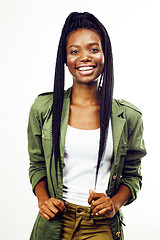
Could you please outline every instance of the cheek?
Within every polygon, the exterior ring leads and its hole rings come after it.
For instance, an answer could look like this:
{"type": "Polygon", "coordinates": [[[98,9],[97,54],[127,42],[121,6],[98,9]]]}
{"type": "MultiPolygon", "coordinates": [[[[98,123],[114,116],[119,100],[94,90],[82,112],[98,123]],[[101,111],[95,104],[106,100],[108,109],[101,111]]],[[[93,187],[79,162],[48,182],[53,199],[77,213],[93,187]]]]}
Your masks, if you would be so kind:
{"type": "Polygon", "coordinates": [[[103,69],[104,65],[104,55],[103,54],[99,54],[99,56],[98,54],[96,60],[100,67],[101,66],[103,69]]]}
{"type": "Polygon", "coordinates": [[[69,69],[71,69],[75,68],[75,59],[73,57],[67,56],[67,65],[69,69]]]}

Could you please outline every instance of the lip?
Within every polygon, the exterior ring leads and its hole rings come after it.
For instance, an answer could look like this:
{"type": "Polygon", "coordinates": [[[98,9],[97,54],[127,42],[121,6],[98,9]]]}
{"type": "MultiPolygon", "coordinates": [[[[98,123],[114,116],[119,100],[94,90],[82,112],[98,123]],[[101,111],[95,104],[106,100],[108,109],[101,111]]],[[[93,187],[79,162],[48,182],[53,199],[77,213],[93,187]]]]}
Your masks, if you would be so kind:
{"type": "Polygon", "coordinates": [[[85,76],[89,76],[93,74],[94,73],[97,66],[95,65],[81,65],[77,67],[74,68],[78,71],[78,72],[80,75],[85,76]]]}
{"type": "Polygon", "coordinates": [[[82,65],[75,67],[76,70],[81,71],[88,71],[92,70],[96,68],[96,65],[90,65],[92,64],[88,65],[82,65]]]}

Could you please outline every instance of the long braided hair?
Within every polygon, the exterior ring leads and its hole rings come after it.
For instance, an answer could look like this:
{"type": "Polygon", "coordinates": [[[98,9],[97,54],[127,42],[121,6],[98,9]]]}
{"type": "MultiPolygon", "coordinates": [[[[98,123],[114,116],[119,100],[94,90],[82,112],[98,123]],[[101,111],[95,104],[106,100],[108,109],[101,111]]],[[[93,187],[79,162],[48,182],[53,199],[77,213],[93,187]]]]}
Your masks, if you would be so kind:
{"type": "Polygon", "coordinates": [[[60,163],[60,131],[62,108],[63,108],[65,72],[64,72],[66,60],[66,46],[67,36],[72,32],[82,28],[92,30],[98,33],[101,39],[103,49],[104,57],[104,68],[100,78],[99,86],[98,90],[99,94],[100,114],[100,133],[99,152],[97,158],[97,165],[95,181],[95,187],[97,182],[98,172],[103,155],[106,144],[108,133],[109,119],[110,121],[112,110],[113,86],[113,65],[112,52],[110,40],[107,32],[105,28],[102,24],[94,15],[87,12],[82,13],[72,12],[67,18],[63,27],[59,43],[56,62],[54,83],[53,106],[52,131],[53,143],[53,147],[56,169],[56,174],[58,166],[62,172],[62,167],[60,163]]]}

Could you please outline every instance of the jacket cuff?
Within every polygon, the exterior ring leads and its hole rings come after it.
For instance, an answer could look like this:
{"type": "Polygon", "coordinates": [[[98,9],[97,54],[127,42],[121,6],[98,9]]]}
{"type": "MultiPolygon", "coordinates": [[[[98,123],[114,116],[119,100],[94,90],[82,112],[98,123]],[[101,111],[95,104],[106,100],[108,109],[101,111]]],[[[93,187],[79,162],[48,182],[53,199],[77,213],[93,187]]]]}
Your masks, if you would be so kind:
{"type": "Polygon", "coordinates": [[[35,192],[35,186],[43,179],[47,177],[46,171],[44,170],[42,171],[38,172],[40,171],[34,173],[30,178],[30,181],[32,185],[32,189],[35,195],[36,195],[35,192]]]}

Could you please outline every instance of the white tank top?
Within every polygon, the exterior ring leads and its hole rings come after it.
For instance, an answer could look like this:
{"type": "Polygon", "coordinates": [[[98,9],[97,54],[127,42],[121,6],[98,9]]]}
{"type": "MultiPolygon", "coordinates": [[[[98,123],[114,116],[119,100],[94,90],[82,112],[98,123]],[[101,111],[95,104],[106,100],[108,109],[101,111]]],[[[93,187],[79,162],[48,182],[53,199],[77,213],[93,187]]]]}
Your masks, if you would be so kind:
{"type": "MultiPolygon", "coordinates": [[[[92,130],[85,130],[74,128],[68,125],[67,130],[65,142],[64,160],[63,171],[63,199],[71,203],[84,206],[89,206],[88,202],[89,192],[90,189],[94,189],[97,163],[99,146],[100,133],[100,129],[92,130]]],[[[103,158],[99,169],[97,183],[95,191],[101,193],[106,193],[107,188],[109,179],[111,165],[111,161],[113,154],[113,142],[111,125],[111,121],[110,121],[107,141],[105,153],[103,158]]]]}

